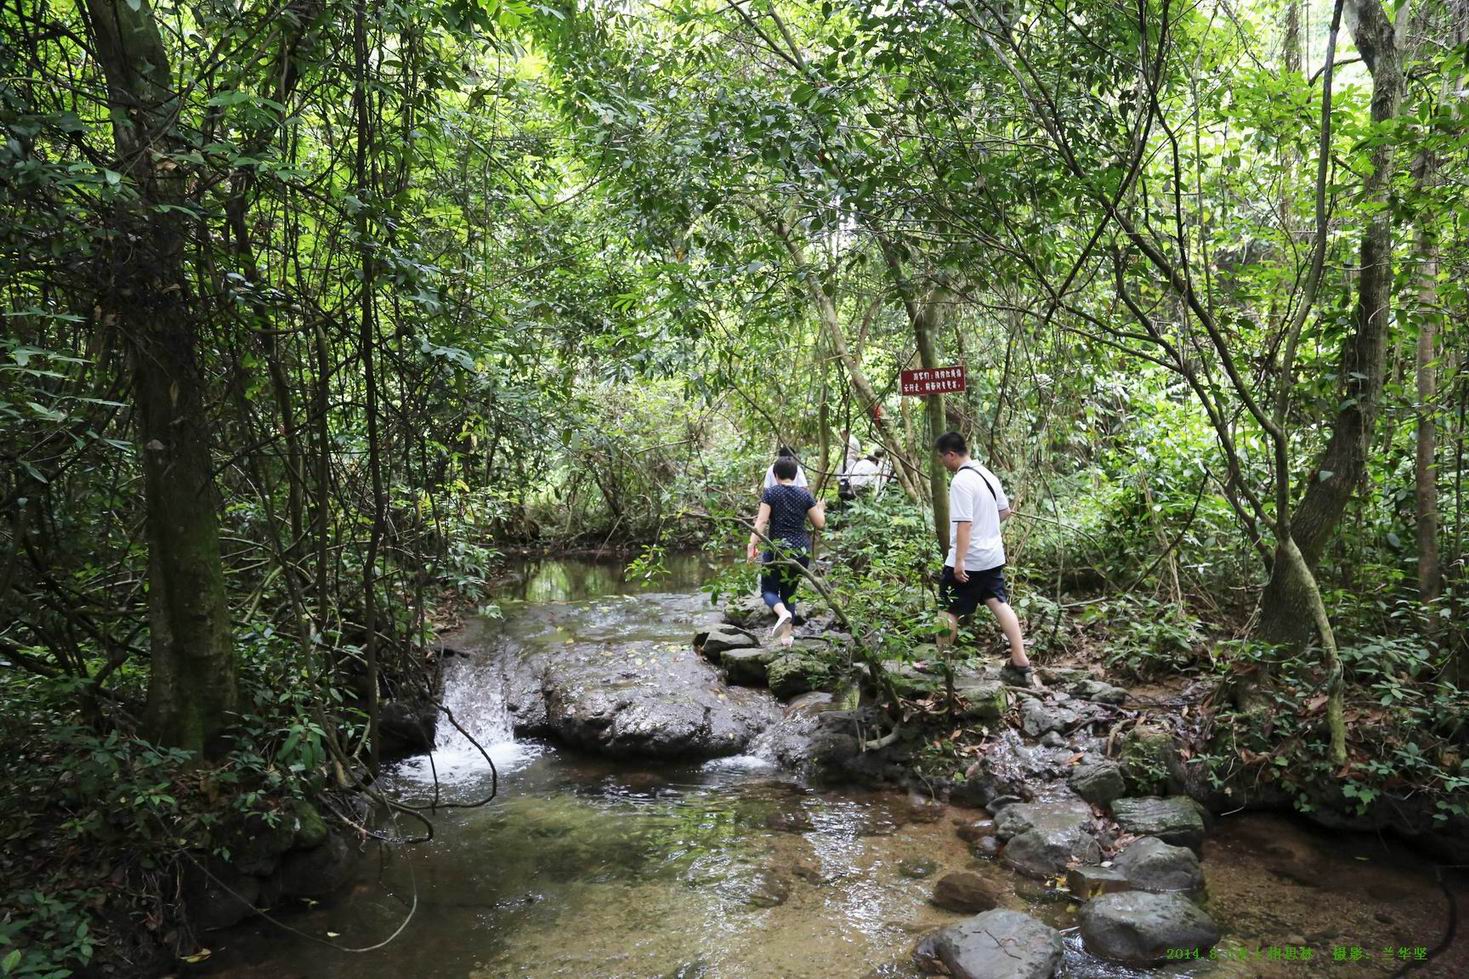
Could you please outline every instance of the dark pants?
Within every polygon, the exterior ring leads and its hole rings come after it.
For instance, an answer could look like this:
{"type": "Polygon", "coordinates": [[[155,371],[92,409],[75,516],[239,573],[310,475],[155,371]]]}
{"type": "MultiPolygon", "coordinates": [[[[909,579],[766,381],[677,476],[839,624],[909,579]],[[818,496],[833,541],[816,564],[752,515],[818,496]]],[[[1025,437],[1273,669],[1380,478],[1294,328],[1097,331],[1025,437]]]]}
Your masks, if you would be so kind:
{"type": "MultiPolygon", "coordinates": [[[[763,570],[759,578],[763,601],[773,609],[776,604],[784,604],[791,613],[795,615],[795,606],[792,600],[802,576],[798,571],[793,568],[782,566],[763,570]]],[[[809,555],[803,554],[790,554],[789,558],[796,561],[804,567],[809,567],[809,555]]],[[[775,558],[771,551],[767,551],[762,554],[762,563],[768,566],[775,558]]]]}

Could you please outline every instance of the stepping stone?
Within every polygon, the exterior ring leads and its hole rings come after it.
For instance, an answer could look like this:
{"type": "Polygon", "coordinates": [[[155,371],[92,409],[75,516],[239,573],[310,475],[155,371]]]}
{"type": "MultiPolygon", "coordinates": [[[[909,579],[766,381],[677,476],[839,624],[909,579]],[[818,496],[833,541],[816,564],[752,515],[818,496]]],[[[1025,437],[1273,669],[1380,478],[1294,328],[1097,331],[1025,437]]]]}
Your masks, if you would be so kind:
{"type": "Polygon", "coordinates": [[[1081,909],[1080,928],[1086,950],[1101,957],[1133,965],[1148,966],[1165,962],[1171,949],[1196,949],[1202,959],[1219,940],[1222,932],[1210,917],[1185,897],[1177,893],[1155,894],[1142,891],[1128,891],[1103,895],[1086,903],[1081,909]]]}
{"type": "Polygon", "coordinates": [[[767,673],[769,665],[777,656],[776,650],[756,647],[726,648],[718,654],[718,660],[726,672],[728,682],[748,686],[764,686],[767,682],[767,673]]]}
{"type": "Polygon", "coordinates": [[[938,962],[954,979],[1050,979],[1059,965],[1063,954],[1063,943],[1059,932],[1030,916],[1013,910],[996,908],[944,929],[922,940],[913,955],[921,967],[938,962]]]}
{"type": "Polygon", "coordinates": [[[717,662],[724,651],[734,649],[758,647],[759,643],[752,634],[742,629],[728,625],[716,625],[706,633],[695,636],[695,645],[700,647],[700,653],[706,658],[717,662]]]}
{"type": "Polygon", "coordinates": [[[1083,866],[1070,869],[1067,874],[1067,888],[1077,900],[1085,901],[1106,893],[1112,893],[1134,889],[1132,883],[1127,876],[1115,867],[1083,866]]]}
{"type": "Polygon", "coordinates": [[[1153,892],[1197,892],[1203,889],[1205,882],[1199,860],[1193,851],[1185,847],[1171,845],[1155,837],[1144,837],[1131,844],[1115,859],[1114,866],[1130,880],[1136,889],[1153,892]]]}
{"type": "Polygon", "coordinates": [[[1119,705],[1124,702],[1128,694],[1128,690],[1094,679],[1088,678],[1078,682],[1072,689],[1074,695],[1083,699],[1114,705],[1119,705]]]}
{"type": "Polygon", "coordinates": [[[1146,797],[1117,799],[1112,804],[1112,814],[1125,832],[1141,837],[1152,836],[1176,846],[1185,846],[1198,854],[1204,835],[1203,819],[1196,804],[1186,796],[1146,797]]]}
{"type": "Polygon", "coordinates": [[[1073,790],[1088,802],[1105,805],[1123,796],[1126,790],[1120,767],[1115,763],[1108,761],[1091,763],[1083,763],[1073,770],[1069,783],[1073,790]]]}
{"type": "Polygon", "coordinates": [[[1022,729],[1027,736],[1037,738],[1048,732],[1060,732],[1069,729],[1081,719],[1075,711],[1066,707],[1050,704],[1038,699],[1028,699],[1021,707],[1022,729]]]}
{"type": "Polygon", "coordinates": [[[954,912],[973,914],[988,911],[996,907],[1002,900],[1004,888],[997,882],[973,872],[955,872],[944,875],[937,883],[931,901],[935,906],[954,912]]]}
{"type": "Polygon", "coordinates": [[[1002,682],[997,679],[982,676],[956,677],[955,686],[956,695],[964,704],[959,714],[967,720],[984,721],[995,721],[1000,719],[1009,707],[1009,698],[1002,682]]]}
{"type": "Polygon", "coordinates": [[[1101,861],[1101,848],[1091,831],[1093,817],[1089,806],[1082,800],[1063,800],[1051,802],[1023,803],[1007,806],[996,817],[997,836],[1010,838],[1001,854],[1001,862],[1025,875],[1041,879],[1063,874],[1071,863],[1095,864],[1101,861]]]}

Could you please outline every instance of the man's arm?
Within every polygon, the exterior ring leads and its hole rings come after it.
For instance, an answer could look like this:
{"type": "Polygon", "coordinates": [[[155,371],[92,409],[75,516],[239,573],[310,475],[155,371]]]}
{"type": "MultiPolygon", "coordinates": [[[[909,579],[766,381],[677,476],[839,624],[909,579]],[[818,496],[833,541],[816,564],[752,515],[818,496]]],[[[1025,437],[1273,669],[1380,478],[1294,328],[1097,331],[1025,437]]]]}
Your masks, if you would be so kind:
{"type": "Polygon", "coordinates": [[[956,521],[957,526],[954,561],[953,567],[955,579],[962,583],[968,580],[967,572],[964,566],[964,557],[968,549],[972,530],[972,523],[968,521],[956,521]]]}

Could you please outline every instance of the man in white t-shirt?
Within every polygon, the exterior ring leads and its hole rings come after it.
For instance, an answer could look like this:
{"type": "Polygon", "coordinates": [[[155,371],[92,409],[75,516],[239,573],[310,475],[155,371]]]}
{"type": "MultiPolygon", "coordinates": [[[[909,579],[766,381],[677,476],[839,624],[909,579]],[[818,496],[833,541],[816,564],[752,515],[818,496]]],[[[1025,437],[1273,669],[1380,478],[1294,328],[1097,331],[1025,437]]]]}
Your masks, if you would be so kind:
{"type": "Polygon", "coordinates": [[[880,474],[880,469],[876,460],[871,456],[861,458],[850,468],[848,475],[848,482],[852,492],[859,495],[874,490],[877,486],[880,474]]]}
{"type": "MultiPolygon", "coordinates": [[[[762,486],[762,493],[776,485],[777,481],[774,471],[774,463],[767,470],[762,486]]],[[[806,488],[808,484],[803,468],[798,463],[794,483],[798,487],[806,488]]],[[[777,459],[787,457],[795,459],[794,451],[786,446],[780,446],[777,455],[777,459]]]]}
{"type": "Polygon", "coordinates": [[[949,633],[938,636],[939,648],[946,650],[956,639],[959,619],[972,614],[982,602],[994,614],[1010,645],[1010,662],[1002,673],[1022,686],[1035,687],[1034,671],[1025,653],[1023,636],[1017,616],[1008,602],[1008,590],[1004,576],[1005,554],[1000,524],[1011,515],[1010,504],[999,481],[991,471],[971,459],[964,439],[958,432],[949,432],[936,439],[935,450],[952,475],[949,494],[950,540],[939,592],[949,633]]]}

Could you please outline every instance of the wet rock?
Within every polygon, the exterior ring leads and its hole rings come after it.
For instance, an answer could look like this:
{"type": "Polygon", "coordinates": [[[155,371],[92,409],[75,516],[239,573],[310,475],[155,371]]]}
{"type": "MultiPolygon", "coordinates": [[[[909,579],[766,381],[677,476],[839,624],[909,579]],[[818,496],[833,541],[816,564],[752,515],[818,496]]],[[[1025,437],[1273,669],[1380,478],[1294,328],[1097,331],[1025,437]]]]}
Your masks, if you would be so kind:
{"type": "Polygon", "coordinates": [[[1003,807],[995,818],[995,833],[1004,840],[1038,827],[1087,826],[1093,818],[1090,806],[1077,798],[1026,803],[1017,803],[1003,807]]]}
{"type": "Polygon", "coordinates": [[[1080,828],[1049,830],[1031,830],[1011,839],[1005,846],[1001,855],[1002,862],[1021,873],[1039,879],[1052,877],[1064,872],[1073,862],[1096,863],[1101,859],[1100,845],[1094,836],[1080,828]]]}
{"type": "Polygon", "coordinates": [[[937,881],[930,902],[943,909],[960,913],[974,914],[990,910],[999,905],[1003,898],[1005,888],[995,881],[976,873],[963,871],[946,874],[937,881]]]}
{"type": "Polygon", "coordinates": [[[1140,891],[1129,891],[1103,895],[1083,905],[1080,918],[1080,928],[1086,950],[1104,958],[1139,966],[1153,965],[1166,961],[1168,949],[1198,949],[1201,957],[1220,940],[1220,930],[1210,917],[1179,893],[1157,894],[1140,891]]]}
{"type": "Polygon", "coordinates": [[[330,831],[321,845],[309,850],[291,852],[282,859],[278,873],[282,895],[286,897],[320,898],[328,896],[342,888],[350,881],[357,857],[341,832],[330,831]]]}
{"type": "Polygon", "coordinates": [[[1126,848],[1114,861],[1114,866],[1121,872],[1140,890],[1155,892],[1181,891],[1186,892],[1200,891],[1204,886],[1204,877],[1197,855],[1187,847],[1171,845],[1155,837],[1143,837],[1126,848]]]}
{"type": "Polygon", "coordinates": [[[937,862],[930,858],[914,858],[901,861],[898,865],[898,872],[907,878],[922,879],[931,876],[937,869],[937,862]]]}
{"type": "Polygon", "coordinates": [[[1048,878],[1063,873],[1072,863],[1093,864],[1101,861],[1101,847],[1091,831],[1092,817],[1090,809],[1083,801],[1024,803],[1006,807],[996,818],[998,836],[1010,837],[1001,854],[1001,862],[1023,874],[1040,879],[1048,878]]]}
{"type": "Polygon", "coordinates": [[[378,724],[381,758],[392,759],[430,752],[434,745],[436,727],[438,720],[438,709],[432,704],[418,704],[400,701],[391,701],[381,705],[378,724]]]}
{"type": "Polygon", "coordinates": [[[912,793],[909,797],[906,815],[909,821],[917,823],[931,823],[939,821],[948,809],[945,804],[937,800],[912,793]]]}
{"type": "Polygon", "coordinates": [[[781,654],[770,663],[767,672],[769,688],[778,698],[787,699],[822,687],[830,681],[828,663],[825,659],[804,650],[797,650],[781,654]]]}
{"type": "Polygon", "coordinates": [[[1018,732],[1007,727],[1001,729],[997,737],[985,747],[983,755],[965,774],[965,779],[951,787],[951,800],[984,806],[992,811],[997,810],[996,800],[1011,797],[1023,799],[1032,797],[1034,785],[1063,777],[1067,772],[1068,752],[1026,743],[1018,732]]]}
{"type": "Polygon", "coordinates": [[[1069,729],[1079,721],[1078,715],[1071,709],[1035,698],[1029,698],[1022,704],[1021,711],[1022,729],[1026,735],[1035,738],[1051,731],[1063,731],[1069,729]]]}
{"type": "Polygon", "coordinates": [[[1079,681],[1072,687],[1072,691],[1077,697],[1106,704],[1119,705],[1123,703],[1127,696],[1127,690],[1092,678],[1088,678],[1079,681]]]}
{"type": "Polygon", "coordinates": [[[915,952],[915,959],[922,968],[933,970],[938,963],[955,979],[1048,979],[1055,973],[1063,954],[1062,940],[1058,931],[1025,914],[1007,909],[996,908],[944,929],[922,940],[915,952]]]}
{"type": "Polygon", "coordinates": [[[1125,874],[1115,867],[1083,866],[1070,869],[1067,874],[1067,887],[1074,898],[1083,902],[1101,894],[1112,893],[1134,889],[1132,883],[1125,874]]]}
{"type": "Polygon", "coordinates": [[[240,873],[258,876],[266,876],[273,872],[281,855],[291,849],[295,839],[296,818],[294,813],[273,812],[270,819],[260,814],[252,814],[232,832],[226,846],[230,853],[230,861],[240,873]]]}
{"type": "Polygon", "coordinates": [[[727,649],[719,653],[719,662],[724,669],[729,682],[749,686],[766,686],[768,666],[777,655],[775,650],[756,647],[745,648],[727,649]]]}
{"type": "Polygon", "coordinates": [[[941,678],[930,675],[919,669],[912,663],[902,660],[890,659],[882,661],[882,667],[888,680],[899,694],[905,696],[914,696],[929,692],[941,686],[941,678]]]}
{"type": "Polygon", "coordinates": [[[1037,676],[1048,686],[1064,686],[1078,683],[1090,677],[1089,672],[1085,669],[1066,667],[1038,666],[1036,670],[1037,676]]]}
{"type": "Polygon", "coordinates": [[[723,611],[724,618],[727,623],[738,628],[747,629],[766,627],[774,623],[775,615],[759,596],[747,594],[734,599],[726,605],[723,611]]]}
{"type": "Polygon", "coordinates": [[[955,692],[961,703],[960,716],[971,721],[997,721],[1004,715],[1009,706],[1009,696],[1000,679],[982,675],[960,675],[955,679],[955,692]]]}
{"type": "Polygon", "coordinates": [[[802,810],[794,810],[772,813],[767,816],[765,822],[767,828],[780,832],[786,832],[799,833],[814,830],[814,825],[809,814],[802,810]]]}
{"type": "Polygon", "coordinates": [[[203,930],[213,930],[233,926],[252,914],[260,893],[260,878],[245,874],[222,860],[211,858],[202,865],[189,860],[186,864],[183,887],[183,902],[190,920],[195,926],[203,930]]]}
{"type": "Polygon", "coordinates": [[[705,633],[695,634],[694,643],[704,658],[717,662],[721,659],[721,654],[728,650],[751,648],[759,646],[759,641],[749,632],[733,626],[717,625],[705,633]]]}
{"type": "Polygon", "coordinates": [[[578,747],[615,756],[673,757],[713,757],[741,753],[755,736],[782,718],[780,707],[764,691],[725,685],[716,670],[688,650],[647,643],[632,643],[613,646],[576,644],[544,663],[540,688],[545,705],[545,727],[551,736],[578,747]]]}
{"type": "Polygon", "coordinates": [[[1167,798],[1153,797],[1115,799],[1112,805],[1112,813],[1122,830],[1136,836],[1152,836],[1176,846],[1185,846],[1197,853],[1200,849],[1204,834],[1203,819],[1196,803],[1184,796],[1172,796],[1167,798]]]}
{"type": "Polygon", "coordinates": [[[297,803],[294,814],[292,848],[301,850],[314,848],[325,842],[329,830],[315,806],[303,801],[297,803]]]}
{"type": "Polygon", "coordinates": [[[664,975],[661,979],[706,979],[713,974],[711,967],[705,959],[695,959],[681,965],[673,971],[664,975]]]}
{"type": "Polygon", "coordinates": [[[1000,851],[1002,845],[996,836],[983,836],[974,841],[970,849],[973,856],[982,859],[994,859],[1000,851]]]}
{"type": "Polygon", "coordinates": [[[1124,795],[1126,787],[1118,764],[1108,761],[1079,764],[1073,771],[1068,783],[1076,793],[1088,802],[1105,805],[1124,795]]]}
{"type": "Polygon", "coordinates": [[[790,867],[791,873],[797,878],[814,885],[827,884],[827,878],[820,868],[815,862],[805,859],[797,859],[790,867]]]}
{"type": "Polygon", "coordinates": [[[1041,738],[1040,741],[1043,746],[1050,748],[1061,748],[1065,743],[1063,736],[1057,731],[1047,731],[1041,738]]]}
{"type": "Polygon", "coordinates": [[[1176,751],[1171,734],[1163,729],[1140,725],[1127,732],[1122,740],[1121,753],[1121,769],[1130,793],[1136,795],[1154,795],[1166,790],[1170,767],[1170,762],[1176,751]]]}
{"type": "Polygon", "coordinates": [[[763,908],[775,907],[785,903],[789,896],[790,890],[789,882],[781,876],[771,871],[764,871],[756,877],[746,897],[746,902],[751,906],[763,908]]]}
{"type": "Polygon", "coordinates": [[[995,823],[993,819],[986,818],[963,821],[956,821],[956,833],[960,839],[966,842],[973,843],[986,836],[992,835],[995,831],[995,823]]]}

